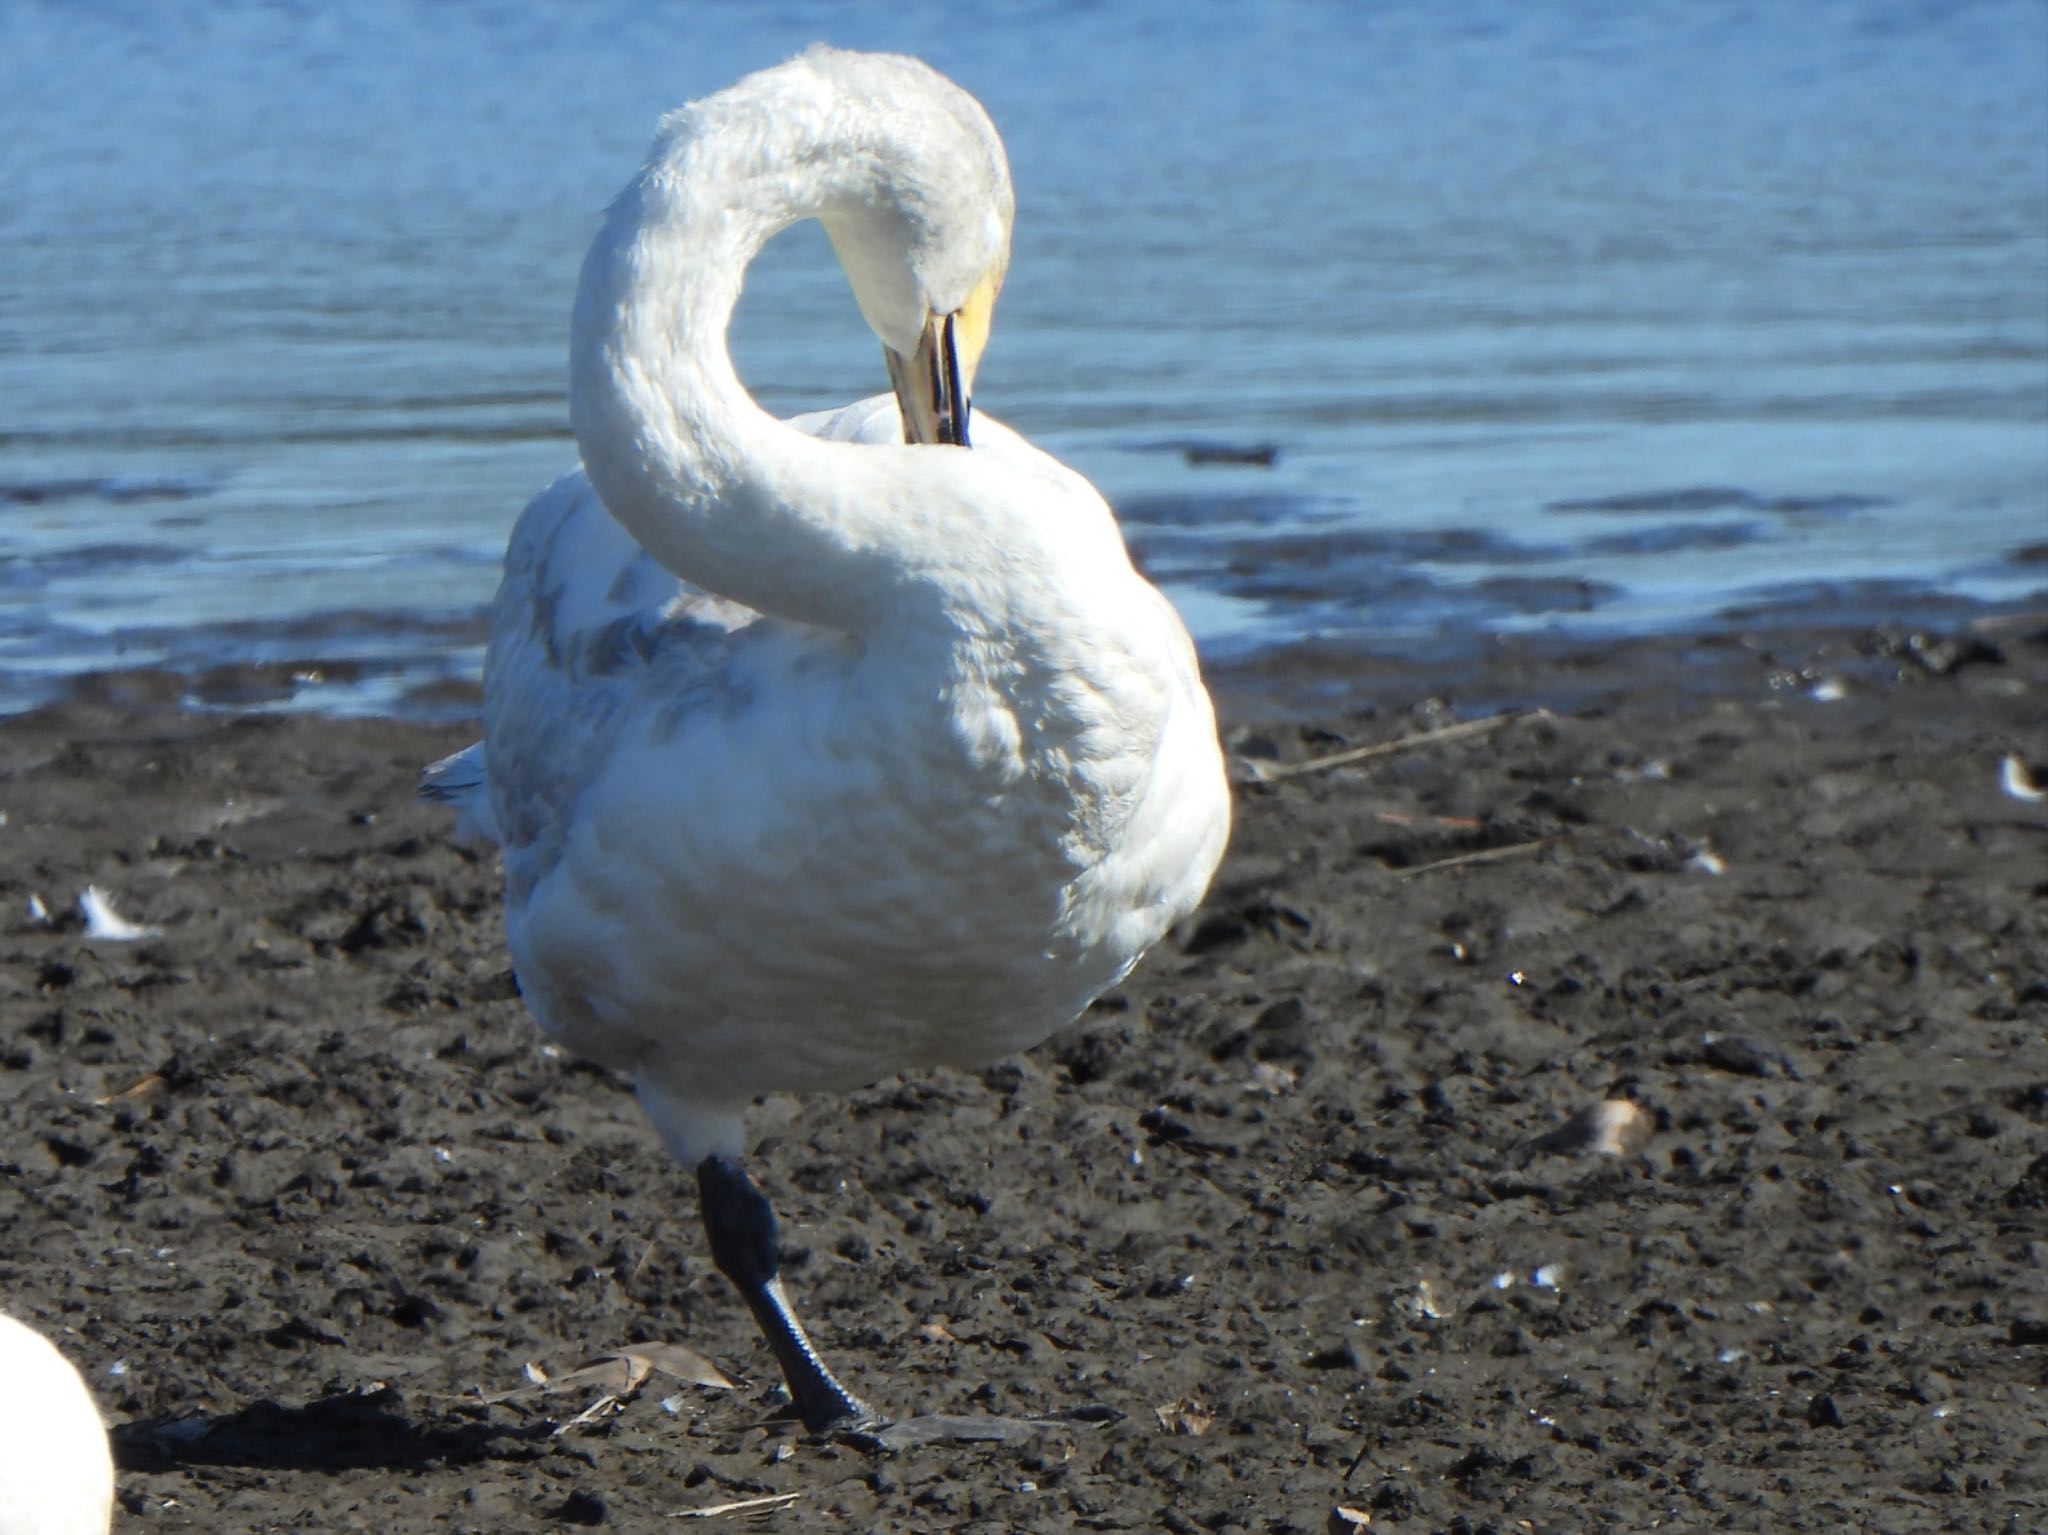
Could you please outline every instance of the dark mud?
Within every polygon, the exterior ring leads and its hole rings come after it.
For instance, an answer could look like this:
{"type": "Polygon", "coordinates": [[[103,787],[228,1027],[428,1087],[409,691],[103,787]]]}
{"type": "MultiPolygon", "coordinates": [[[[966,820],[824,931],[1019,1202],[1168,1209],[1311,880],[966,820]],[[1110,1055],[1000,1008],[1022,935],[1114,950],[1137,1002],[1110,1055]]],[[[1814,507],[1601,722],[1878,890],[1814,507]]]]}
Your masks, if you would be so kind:
{"type": "Polygon", "coordinates": [[[415,767],[462,737],[388,722],[202,717],[78,702],[0,728],[0,1300],[52,1332],[87,1372],[115,1429],[125,1530],[410,1532],[668,1528],[669,1513],[787,1496],[728,1517],[748,1529],[1321,1531],[1341,1503],[1388,1530],[1991,1530],[2048,1526],[2048,808],[2000,787],[2008,753],[2048,771],[2048,634],[2022,620],[1985,635],[1811,635],[1605,647],[1446,680],[1382,670],[1379,713],[1231,732],[1241,761],[1283,765],[1531,701],[1560,711],[1326,770],[1244,783],[1233,853],[1206,908],[1077,1030],[1024,1058],[756,1112],[759,1166],[784,1215],[791,1283],[830,1356],[858,1390],[895,1410],[1049,1416],[1034,1442],[879,1452],[806,1440],[783,1418],[768,1356],[702,1247],[689,1177],[666,1161],[620,1082],[548,1051],[522,1015],[501,949],[494,872],[408,799],[415,767]],[[562,1376],[605,1355],[677,1342],[741,1381],[710,1389],[673,1373],[562,1376]],[[1638,1104],[1649,1138],[1618,1157],[1557,1132],[1603,1098],[1638,1104]],[[161,935],[119,944],[87,937],[73,905],[88,884],[161,935]]]}

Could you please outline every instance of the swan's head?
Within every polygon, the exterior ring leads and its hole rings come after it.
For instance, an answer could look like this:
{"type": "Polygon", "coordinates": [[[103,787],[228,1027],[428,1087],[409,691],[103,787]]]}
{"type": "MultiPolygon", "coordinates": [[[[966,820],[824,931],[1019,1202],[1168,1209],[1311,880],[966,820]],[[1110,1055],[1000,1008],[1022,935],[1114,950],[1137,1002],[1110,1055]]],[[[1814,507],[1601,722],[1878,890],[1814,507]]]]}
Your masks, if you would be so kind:
{"type": "Polygon", "coordinates": [[[1004,272],[997,266],[978,283],[964,303],[949,310],[930,305],[908,353],[884,343],[885,360],[902,415],[906,442],[968,446],[972,382],[990,329],[993,307],[1004,272]]]}
{"type": "Polygon", "coordinates": [[[971,389],[1009,257],[1014,201],[1004,149],[985,111],[974,98],[917,59],[816,48],[784,67],[812,72],[832,124],[823,141],[844,159],[845,170],[819,212],[864,317],[881,342],[903,416],[906,441],[967,445],[971,389]]]}
{"type": "Polygon", "coordinates": [[[571,415],[589,462],[631,451],[632,426],[618,444],[602,443],[604,403],[644,374],[643,361],[667,349],[702,355],[721,343],[745,266],[769,237],[796,222],[815,217],[826,227],[865,320],[882,342],[911,443],[967,443],[970,392],[1008,260],[1014,202],[1004,150],[987,115],[975,99],[915,58],[816,48],[674,112],[664,120],[642,171],[615,202],[585,264],[572,329],[571,415]]]}

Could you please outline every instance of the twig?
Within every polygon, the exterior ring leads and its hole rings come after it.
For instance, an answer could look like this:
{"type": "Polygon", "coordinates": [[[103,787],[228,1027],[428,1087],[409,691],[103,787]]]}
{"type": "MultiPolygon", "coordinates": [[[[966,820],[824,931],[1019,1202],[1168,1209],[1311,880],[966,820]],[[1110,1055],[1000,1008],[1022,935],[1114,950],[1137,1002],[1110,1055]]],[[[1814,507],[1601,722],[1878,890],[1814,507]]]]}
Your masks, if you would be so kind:
{"type": "Polygon", "coordinates": [[[159,1072],[152,1072],[125,1087],[92,1100],[95,1106],[107,1106],[117,1101],[140,1095],[165,1085],[165,1078],[159,1072]]]}
{"type": "Polygon", "coordinates": [[[607,1393],[575,1417],[557,1426],[550,1437],[559,1438],[573,1428],[595,1421],[599,1415],[622,1407],[622,1400],[618,1395],[607,1393]]]}
{"type": "Polygon", "coordinates": [[[799,1490],[738,1500],[722,1504],[677,1511],[667,1516],[674,1519],[719,1517],[738,1513],[763,1512],[789,1505],[802,1496],[799,1490]]]}
{"type": "Polygon", "coordinates": [[[1272,781],[1351,764],[1491,732],[1512,724],[1552,717],[1546,708],[1508,712],[1456,724],[1387,742],[1377,743],[1291,764],[1247,763],[1257,781],[1272,781]]]}
{"type": "Polygon", "coordinates": [[[1422,817],[1399,812],[1380,810],[1373,813],[1375,819],[1386,824],[1406,827],[1420,824],[1460,831],[1479,831],[1485,824],[1481,819],[1470,817],[1434,816],[1422,817]]]}
{"type": "Polygon", "coordinates": [[[1562,834],[1524,842],[1475,851],[1397,871],[1397,877],[1406,878],[1456,867],[1502,860],[1531,853],[1563,840],[1562,834]]]}
{"type": "Polygon", "coordinates": [[[1973,633],[1997,633],[2037,627],[2048,621],[2048,613],[2037,609],[2017,613],[1989,615],[1971,620],[1967,626],[1973,633]]]}

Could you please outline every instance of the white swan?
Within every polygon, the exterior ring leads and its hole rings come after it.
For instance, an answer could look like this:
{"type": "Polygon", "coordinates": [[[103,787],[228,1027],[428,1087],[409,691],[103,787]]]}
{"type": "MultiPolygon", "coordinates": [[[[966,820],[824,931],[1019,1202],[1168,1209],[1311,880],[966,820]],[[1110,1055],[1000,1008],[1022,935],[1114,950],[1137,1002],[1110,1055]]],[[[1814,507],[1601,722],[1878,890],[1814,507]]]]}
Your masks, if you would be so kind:
{"type": "Polygon", "coordinates": [[[0,1312],[0,1535],[106,1535],[111,1525],[114,1478],[108,1441],[97,1407],[78,1371],[40,1332],[0,1312]]]}
{"type": "Polygon", "coordinates": [[[485,742],[429,770],[427,790],[504,848],[509,946],[528,1006],[554,1039],[627,1073],[670,1151],[696,1168],[714,1258],[750,1302],[808,1427],[874,1416],[818,1363],[780,1288],[768,1202],[738,1165],[744,1108],[767,1091],[848,1090],[913,1066],[982,1063],[1040,1042],[1119,978],[1203,893],[1228,835],[1228,796],[1210,706],[1186,631],[1168,602],[1133,570],[1111,512],[1083,478],[970,407],[968,394],[1008,255],[1012,200],[1002,146],[979,103],[916,60],[817,49],[670,115],[585,259],[572,326],[571,413],[584,464],[531,502],[511,538],[485,665],[485,742]],[[807,217],[823,222],[887,362],[897,393],[787,424],[764,414],[735,378],[725,334],[747,264],[770,236],[807,217]]]}

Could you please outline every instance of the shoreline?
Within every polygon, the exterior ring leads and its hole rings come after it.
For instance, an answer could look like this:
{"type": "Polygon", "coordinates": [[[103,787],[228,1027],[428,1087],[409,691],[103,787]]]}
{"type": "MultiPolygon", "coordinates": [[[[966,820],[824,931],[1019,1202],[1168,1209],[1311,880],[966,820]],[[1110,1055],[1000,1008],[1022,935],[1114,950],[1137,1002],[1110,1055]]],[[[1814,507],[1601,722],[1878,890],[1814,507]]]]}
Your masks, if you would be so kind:
{"type": "MultiPolygon", "coordinates": [[[[1205,675],[1224,723],[1274,724],[1355,714],[1398,705],[1401,698],[1464,695],[1477,707],[1577,709],[1630,686],[1630,663],[1680,694],[1703,696],[1743,691],[1771,669],[1829,668],[1845,676],[1879,680],[1894,660],[1928,662],[1912,650],[1917,634],[1937,646],[1997,645],[1999,637],[2048,622],[2048,588],[2025,599],[2001,602],[1926,596],[1896,604],[1773,604],[1724,614],[1709,622],[1656,631],[1476,631],[1407,650],[1364,646],[1339,638],[1316,638],[1203,660],[1205,675]]],[[[277,660],[224,662],[204,668],[153,666],[101,669],[50,679],[51,696],[0,716],[0,728],[46,711],[72,707],[147,715],[187,712],[203,717],[282,716],[347,720],[384,718],[429,726],[455,726],[478,717],[481,679],[440,672],[429,680],[400,684],[401,663],[332,658],[311,646],[277,660]],[[356,698],[317,691],[368,686],[395,708],[358,707],[356,698]]],[[[481,646],[481,635],[456,625],[463,644],[481,646]]]]}
{"type": "Polygon", "coordinates": [[[787,1493],[808,1527],[1319,1529],[1338,1504],[1398,1531],[1453,1524],[1974,1529],[2043,1517],[2041,1210],[2048,1209],[2048,807],[2006,787],[2008,755],[2048,776],[2048,619],[1936,628],[1772,630],[1515,655],[1446,675],[1388,664],[1366,709],[1273,719],[1225,711],[1240,813],[1231,852],[1205,906],[1075,1029],[983,1072],[928,1071],[838,1100],[770,1101],[748,1123],[784,1223],[791,1285],[835,1367],[894,1410],[1064,1415],[1029,1445],[933,1447],[884,1458],[803,1440],[774,1418],[773,1367],[704,1251],[689,1190],[615,1077],[544,1050],[506,969],[493,862],[452,847],[443,815],[410,799],[416,767],[470,738],[460,725],[128,708],[121,688],[0,723],[0,1302],[59,1338],[113,1422],[125,1530],[640,1528],[677,1510],[787,1493]],[[659,1373],[568,1429],[608,1393],[573,1368],[646,1342],[684,1343],[742,1382],[711,1390],[659,1373]],[[89,937],[73,903],[89,885],[155,936],[121,944],[89,937]],[[1572,1128],[1610,1099],[1637,1108],[1619,1156],[1572,1128]],[[1418,734],[1534,703],[1550,709],[1458,735],[1418,734]],[[1346,766],[1275,770],[1404,739],[1414,743],[1346,766]]]}

